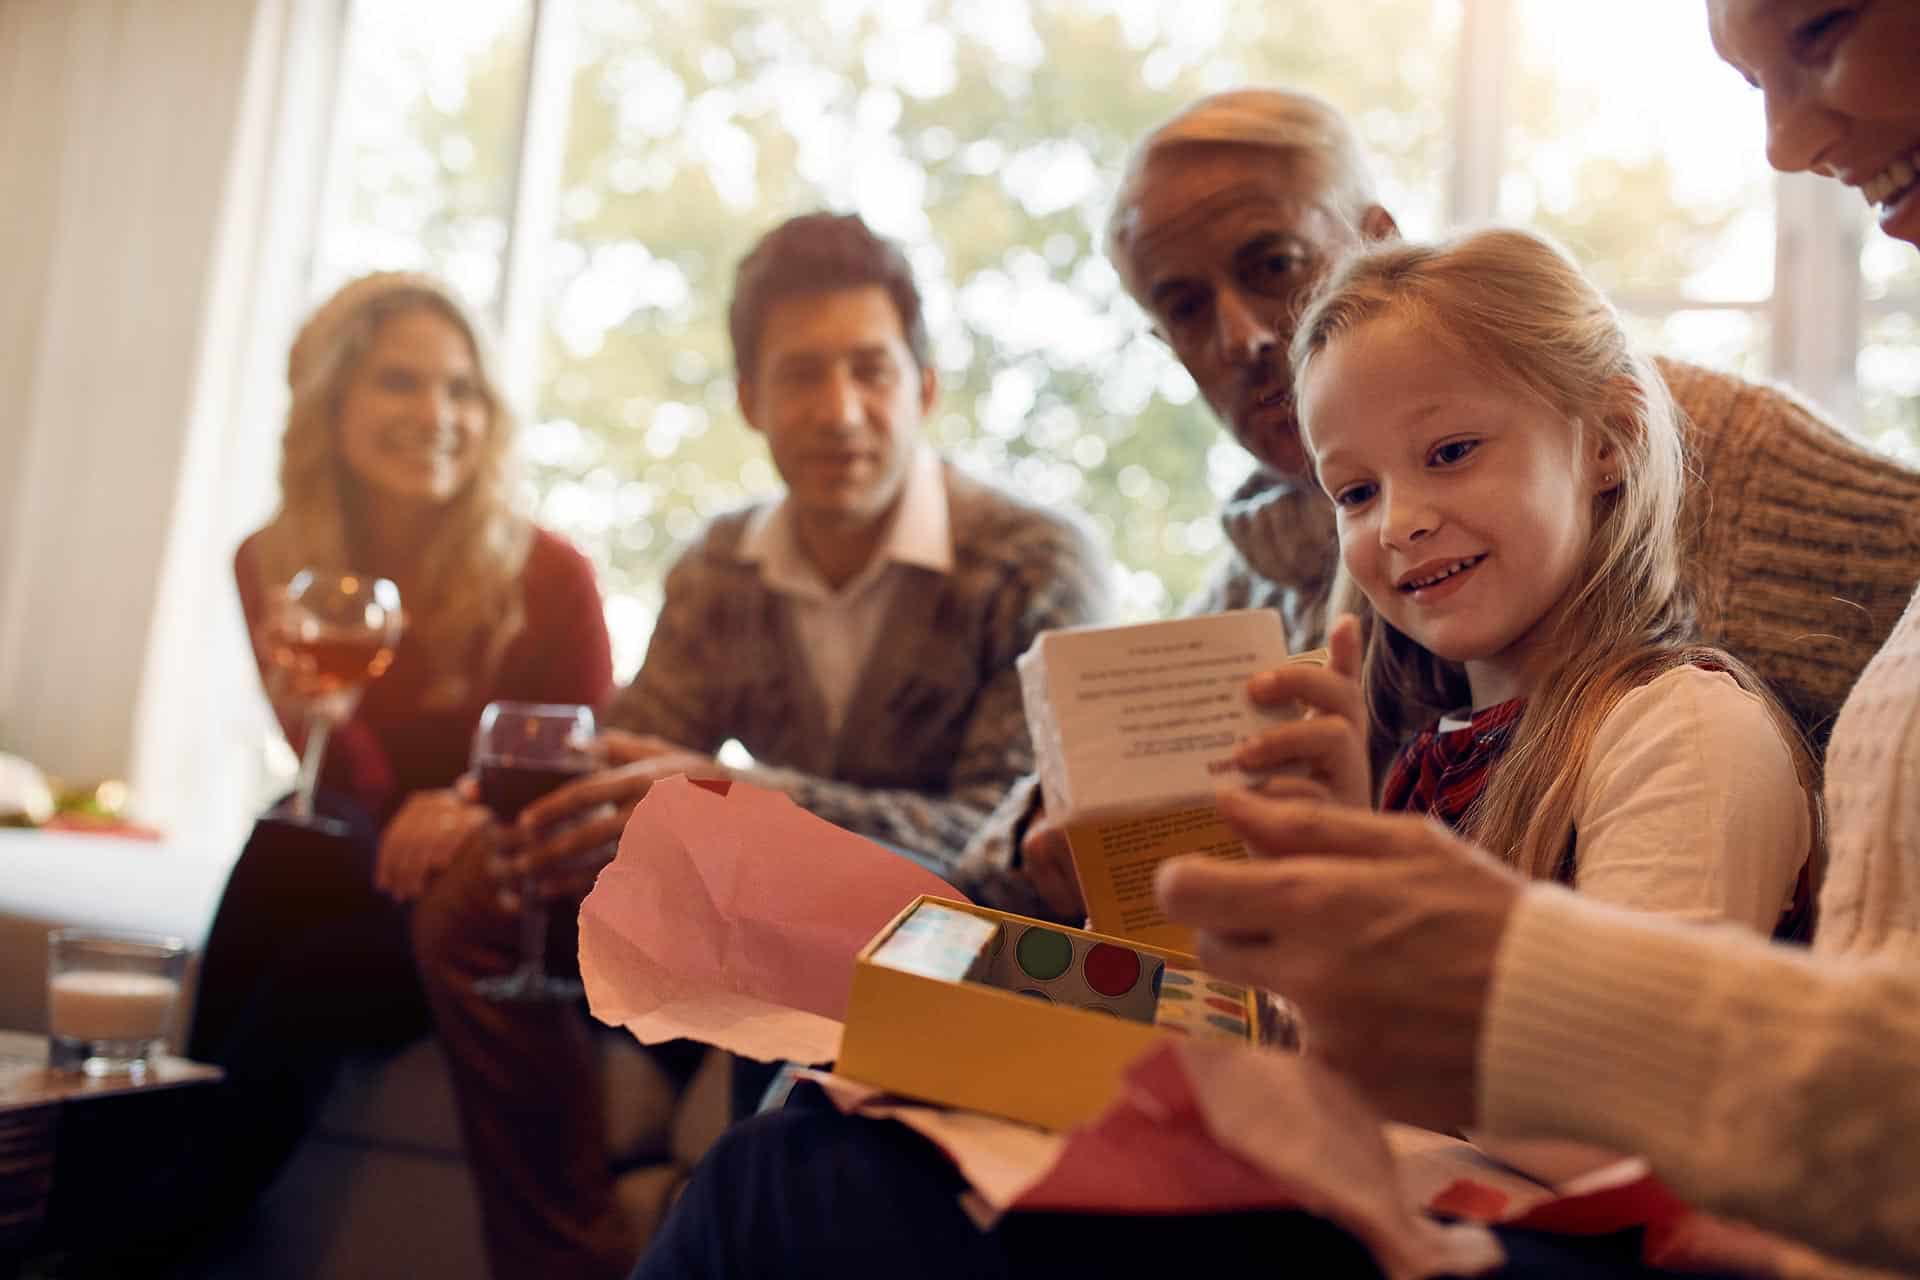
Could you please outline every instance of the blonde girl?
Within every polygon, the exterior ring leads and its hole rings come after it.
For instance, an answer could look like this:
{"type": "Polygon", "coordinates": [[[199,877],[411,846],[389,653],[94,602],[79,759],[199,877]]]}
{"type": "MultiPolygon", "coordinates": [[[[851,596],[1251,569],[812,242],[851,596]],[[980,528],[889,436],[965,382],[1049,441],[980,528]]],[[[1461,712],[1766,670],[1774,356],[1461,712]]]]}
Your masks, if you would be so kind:
{"type": "Polygon", "coordinates": [[[1698,645],[1681,588],[1681,498],[1687,475],[1675,408],[1657,371],[1629,340],[1611,306],[1561,250],[1529,232],[1487,229],[1434,246],[1400,242],[1362,252],[1333,274],[1304,313],[1291,351],[1304,435],[1316,477],[1336,509],[1343,575],[1365,603],[1366,626],[1338,626],[1330,669],[1263,676],[1262,697],[1298,696],[1323,713],[1243,745],[1240,762],[1256,768],[1307,758],[1310,778],[1286,785],[1363,803],[1373,798],[1365,737],[1398,746],[1378,803],[1434,814],[1534,878],[1555,879],[1637,908],[1802,933],[1821,835],[1808,755],[1790,720],[1754,674],[1726,652],[1698,645]]]}

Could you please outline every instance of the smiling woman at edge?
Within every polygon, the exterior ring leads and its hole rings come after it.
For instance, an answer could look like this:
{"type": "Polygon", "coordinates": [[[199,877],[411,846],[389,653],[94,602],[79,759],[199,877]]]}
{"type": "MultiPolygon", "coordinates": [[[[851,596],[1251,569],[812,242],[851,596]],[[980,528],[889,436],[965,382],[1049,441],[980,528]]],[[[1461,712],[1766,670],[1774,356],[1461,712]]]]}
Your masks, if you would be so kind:
{"type": "Polygon", "coordinates": [[[412,273],[378,273],[350,281],[314,312],[292,343],[287,370],[291,401],[282,448],[280,510],[239,548],[234,569],[262,675],[290,744],[300,747],[301,707],[284,697],[259,642],[271,595],[302,567],[349,568],[394,580],[408,620],[393,663],[328,741],[317,808],[347,825],[350,835],[326,836],[263,818],[233,869],[209,936],[188,1052],[227,1069],[221,1130],[227,1137],[208,1170],[210,1227],[265,1186],[307,1127],[338,1059],[348,1051],[397,1047],[430,1028],[408,941],[404,902],[466,845],[499,835],[490,813],[454,792],[481,709],[492,699],[599,704],[611,690],[610,647],[591,564],[562,539],[533,525],[518,504],[513,418],[500,393],[483,333],[465,306],[437,279],[412,273]]]}

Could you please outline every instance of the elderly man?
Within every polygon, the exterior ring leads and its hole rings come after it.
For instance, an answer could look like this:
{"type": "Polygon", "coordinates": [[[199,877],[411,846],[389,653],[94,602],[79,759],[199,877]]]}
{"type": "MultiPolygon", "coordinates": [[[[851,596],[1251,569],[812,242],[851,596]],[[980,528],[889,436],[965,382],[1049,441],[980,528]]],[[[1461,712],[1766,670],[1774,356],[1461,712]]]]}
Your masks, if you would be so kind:
{"type": "MultiPolygon", "coordinates": [[[[1347,122],[1335,108],[1309,95],[1269,90],[1238,90],[1201,99],[1163,124],[1139,144],[1123,177],[1108,226],[1108,253],[1127,288],[1189,372],[1226,428],[1260,465],[1221,512],[1231,552],[1194,606],[1198,610],[1270,605],[1281,612],[1296,649],[1319,644],[1335,561],[1333,512],[1307,472],[1285,356],[1300,304],[1331,263],[1363,241],[1397,234],[1347,122]]],[[[1697,473],[1687,516],[1692,540],[1689,582],[1703,637],[1742,657],[1773,685],[1815,742],[1824,742],[1837,708],[1858,673],[1900,616],[1920,569],[1920,477],[1854,444],[1786,393],[1676,361],[1661,365],[1686,419],[1697,473]]],[[[994,905],[1068,921],[1084,913],[1063,840],[1039,812],[1033,786],[1017,786],[962,859],[960,885],[994,905]]]]}

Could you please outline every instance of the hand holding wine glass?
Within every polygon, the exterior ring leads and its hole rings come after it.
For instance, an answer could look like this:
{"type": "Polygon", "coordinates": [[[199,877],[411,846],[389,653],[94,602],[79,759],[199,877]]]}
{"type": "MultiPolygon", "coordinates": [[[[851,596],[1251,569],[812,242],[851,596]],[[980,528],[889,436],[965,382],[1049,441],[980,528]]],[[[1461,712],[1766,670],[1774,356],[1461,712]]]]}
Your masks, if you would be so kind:
{"type": "Polygon", "coordinates": [[[701,785],[723,790],[734,772],[711,757],[655,736],[604,730],[596,747],[599,766],[590,776],[544,796],[529,805],[519,818],[519,841],[510,855],[501,861],[503,898],[517,903],[528,892],[551,898],[578,896],[590,889],[600,869],[613,856],[632,812],[656,782],[681,775],[701,785]]]}
{"type": "Polygon", "coordinates": [[[330,729],[350,716],[364,687],[390,667],[403,627],[399,593],[392,581],[359,573],[302,569],[288,584],[266,622],[266,652],[275,674],[275,695],[302,707],[306,732],[298,778],[287,816],[296,823],[314,824],[313,798],[330,729]]]}
{"type": "MultiPolygon", "coordinates": [[[[596,765],[593,712],[578,705],[495,702],[485,708],[476,731],[470,763],[482,799],[502,825],[511,828],[526,807],[550,792],[591,772],[596,765]]],[[[520,958],[515,972],[476,983],[476,990],[488,998],[504,1000],[571,999],[582,994],[578,981],[547,974],[545,953],[549,921],[547,903],[525,882],[520,890],[520,958]]]]}

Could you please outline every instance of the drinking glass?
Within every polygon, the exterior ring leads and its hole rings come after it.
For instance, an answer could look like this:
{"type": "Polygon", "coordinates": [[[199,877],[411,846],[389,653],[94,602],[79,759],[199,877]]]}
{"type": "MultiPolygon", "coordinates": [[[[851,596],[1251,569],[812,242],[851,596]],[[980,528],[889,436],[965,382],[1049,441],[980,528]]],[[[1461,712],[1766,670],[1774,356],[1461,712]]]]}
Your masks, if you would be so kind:
{"type": "MultiPolygon", "coordinates": [[[[594,768],[595,721],[591,709],[581,705],[492,702],[484,709],[474,739],[470,763],[482,799],[502,824],[512,825],[528,805],[564,784],[582,778],[594,768]]],[[[520,957],[513,973],[478,981],[474,989],[489,999],[529,1001],[577,999],[583,992],[578,980],[547,973],[546,948],[549,925],[548,905],[537,898],[532,875],[521,884],[520,957]]]]}
{"type": "Polygon", "coordinates": [[[144,1074],[161,1041],[166,1037],[178,1002],[188,947],[179,939],[63,928],[49,934],[48,987],[49,1064],[52,1069],[95,1076],[144,1074]]]}
{"type": "Polygon", "coordinates": [[[303,569],[290,581],[276,605],[267,630],[268,657],[279,674],[279,686],[305,705],[305,742],[295,789],[285,816],[299,825],[318,825],[312,801],[331,728],[350,716],[365,685],[385,672],[391,664],[403,625],[399,593],[392,581],[359,573],[303,569]]]}

